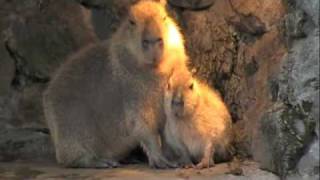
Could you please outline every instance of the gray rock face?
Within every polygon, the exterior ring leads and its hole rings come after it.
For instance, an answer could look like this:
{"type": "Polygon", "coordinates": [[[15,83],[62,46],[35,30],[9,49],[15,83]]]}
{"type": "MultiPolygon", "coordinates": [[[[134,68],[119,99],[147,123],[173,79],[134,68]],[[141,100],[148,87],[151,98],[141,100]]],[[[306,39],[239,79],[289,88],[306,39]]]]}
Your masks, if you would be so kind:
{"type": "Polygon", "coordinates": [[[302,179],[319,179],[319,128],[319,91],[320,87],[319,70],[319,25],[310,33],[309,33],[307,38],[298,42],[294,43],[291,54],[289,54],[288,60],[292,62],[292,71],[289,78],[288,88],[292,90],[288,97],[289,103],[296,106],[300,106],[302,111],[300,115],[304,115],[304,118],[299,118],[293,121],[297,136],[301,137],[301,142],[304,146],[303,156],[299,161],[297,168],[299,175],[302,179]]]}
{"type": "Polygon", "coordinates": [[[300,160],[297,167],[298,169],[298,175],[293,175],[293,178],[302,179],[319,179],[319,150],[320,152],[319,145],[319,138],[315,138],[311,145],[309,146],[307,152],[306,150],[305,154],[300,160]]]}
{"type": "Polygon", "coordinates": [[[55,1],[46,0],[40,1],[33,0],[19,1],[15,0],[11,1],[0,0],[1,13],[0,20],[0,134],[0,157],[8,156],[12,159],[27,158],[33,159],[38,156],[37,151],[41,151],[40,157],[47,159],[45,154],[52,147],[49,141],[49,136],[40,134],[32,130],[26,132],[24,128],[36,129],[39,128],[46,128],[46,124],[43,117],[42,108],[42,93],[54,72],[63,60],[72,52],[88,44],[95,42],[97,39],[90,21],[90,11],[86,9],[79,4],[73,2],[61,0],[55,1]],[[6,145],[7,141],[13,143],[12,147],[6,145]],[[20,148],[14,148],[17,144],[24,145],[20,148]]]}
{"type": "MultiPolygon", "coordinates": [[[[12,81],[14,77],[15,69],[14,62],[10,58],[9,54],[6,50],[5,46],[3,45],[1,46],[0,47],[0,53],[2,56],[0,60],[0,65],[1,63],[0,70],[0,96],[4,96],[10,92],[11,81],[12,81]]],[[[2,39],[1,37],[0,39],[2,39]]]]}
{"type": "Polygon", "coordinates": [[[11,54],[12,59],[14,60],[17,70],[17,76],[14,82],[16,86],[25,86],[29,81],[34,82],[43,82],[48,81],[51,75],[57,67],[58,67],[65,56],[69,55],[69,53],[89,43],[95,42],[96,38],[89,21],[90,19],[90,12],[79,5],[71,2],[58,0],[53,3],[49,1],[43,1],[39,2],[30,0],[23,3],[19,1],[12,1],[4,4],[4,9],[8,12],[7,16],[1,17],[7,22],[5,32],[5,42],[8,50],[11,54]]]}
{"type": "Polygon", "coordinates": [[[316,27],[319,27],[319,7],[320,5],[318,0],[303,0],[305,1],[296,0],[295,2],[297,7],[299,7],[311,17],[314,24],[318,26],[316,27]]]}
{"type": "MultiPolygon", "coordinates": [[[[1,54],[0,61],[0,112],[0,127],[5,127],[6,129],[9,125],[9,121],[10,123],[12,121],[13,113],[12,111],[16,105],[15,100],[11,98],[13,94],[12,91],[11,83],[14,78],[15,70],[15,68],[14,63],[6,49],[5,45],[4,44],[0,46],[0,56],[1,54]]],[[[0,40],[3,40],[3,36],[0,35],[0,40]]]]}
{"type": "Polygon", "coordinates": [[[50,139],[51,139],[47,131],[43,129],[31,129],[33,128],[26,129],[20,128],[22,129],[12,129],[4,130],[0,131],[0,161],[28,160],[38,161],[42,161],[44,160],[49,161],[53,161],[55,159],[53,145],[50,139]]]}
{"type": "MultiPolygon", "coordinates": [[[[262,119],[260,128],[262,133],[258,137],[263,138],[254,140],[259,148],[255,150],[255,157],[268,169],[278,172],[283,175],[287,174],[289,170],[296,170],[298,174],[292,172],[289,179],[317,179],[319,176],[319,88],[319,26],[306,22],[314,19],[308,17],[303,24],[298,23],[292,28],[288,29],[288,36],[293,31],[300,31],[302,29],[307,29],[305,39],[300,36],[291,36],[290,45],[289,53],[284,58],[280,73],[275,81],[277,89],[276,98],[276,102],[267,111],[262,119]]],[[[297,6],[292,10],[291,14],[301,14],[301,9],[308,10],[305,13],[315,16],[318,12],[313,12],[316,10],[308,6],[297,2],[297,6]]],[[[316,4],[316,0],[312,3],[316,4]]]]}

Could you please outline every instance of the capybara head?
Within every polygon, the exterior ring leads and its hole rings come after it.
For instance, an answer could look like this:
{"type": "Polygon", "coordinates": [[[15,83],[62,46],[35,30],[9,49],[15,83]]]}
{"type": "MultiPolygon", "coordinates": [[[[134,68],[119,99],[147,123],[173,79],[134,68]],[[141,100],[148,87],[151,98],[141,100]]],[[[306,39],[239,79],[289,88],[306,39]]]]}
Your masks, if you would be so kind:
{"type": "Polygon", "coordinates": [[[184,119],[189,116],[193,115],[196,109],[199,102],[199,94],[198,87],[197,83],[190,73],[186,71],[175,71],[170,77],[168,81],[167,86],[165,90],[165,99],[166,113],[168,113],[172,116],[173,116],[177,119],[184,119]]]}

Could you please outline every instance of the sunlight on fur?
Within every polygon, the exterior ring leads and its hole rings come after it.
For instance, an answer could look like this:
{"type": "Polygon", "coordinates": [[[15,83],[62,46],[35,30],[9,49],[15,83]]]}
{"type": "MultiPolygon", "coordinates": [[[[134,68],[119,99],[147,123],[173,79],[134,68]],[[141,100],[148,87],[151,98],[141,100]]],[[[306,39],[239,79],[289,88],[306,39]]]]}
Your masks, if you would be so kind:
{"type": "Polygon", "coordinates": [[[177,68],[178,67],[185,67],[187,63],[188,59],[188,58],[185,51],[184,44],[184,40],[182,35],[178,27],[174,21],[170,17],[166,17],[166,25],[164,37],[165,49],[164,55],[163,59],[165,59],[160,65],[158,71],[159,69],[159,72],[167,74],[171,72],[173,67],[177,68]]]}
{"type": "Polygon", "coordinates": [[[168,43],[170,47],[175,47],[179,48],[181,46],[181,42],[183,45],[183,41],[181,35],[178,30],[174,24],[170,23],[169,25],[168,23],[168,31],[167,33],[168,43]]]}

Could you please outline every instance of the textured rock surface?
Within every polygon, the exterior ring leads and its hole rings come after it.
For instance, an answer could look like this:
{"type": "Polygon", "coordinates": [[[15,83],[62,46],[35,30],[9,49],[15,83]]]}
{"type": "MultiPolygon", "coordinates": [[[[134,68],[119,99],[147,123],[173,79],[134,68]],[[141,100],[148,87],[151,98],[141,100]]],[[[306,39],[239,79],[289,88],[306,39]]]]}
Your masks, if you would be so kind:
{"type": "Polygon", "coordinates": [[[0,133],[1,138],[0,139],[0,161],[12,161],[20,159],[28,159],[34,161],[41,161],[45,160],[52,161],[54,160],[54,152],[48,131],[45,129],[36,129],[26,128],[22,129],[16,129],[2,130],[0,133]]]}
{"type": "Polygon", "coordinates": [[[56,1],[46,0],[41,1],[33,0],[27,0],[22,2],[17,0],[12,1],[0,0],[0,104],[0,157],[4,155],[8,155],[9,159],[28,158],[33,159],[37,157],[37,152],[31,153],[33,151],[41,151],[40,157],[46,158],[45,151],[52,147],[49,141],[48,134],[42,135],[37,132],[38,128],[46,128],[42,112],[42,92],[50,79],[57,68],[69,54],[83,46],[97,41],[90,19],[90,11],[86,9],[79,4],[73,2],[61,0],[56,1]],[[19,147],[15,148],[5,145],[9,142],[15,147],[18,143],[19,147]],[[28,132],[23,128],[29,128],[28,132]],[[42,146],[47,146],[47,148],[42,148],[42,146]]]}
{"type": "MultiPolygon", "coordinates": [[[[6,48],[4,44],[0,44],[0,56],[1,54],[0,61],[0,110],[0,127],[7,127],[7,126],[12,119],[12,109],[11,105],[15,104],[11,101],[15,101],[11,99],[13,93],[12,92],[11,83],[14,78],[15,69],[14,62],[10,57],[8,51],[7,53],[6,48]]],[[[0,40],[3,40],[3,36],[0,36],[0,40]]]]}
{"type": "Polygon", "coordinates": [[[273,105],[269,108],[262,119],[260,128],[262,133],[257,137],[263,137],[265,140],[255,145],[259,148],[255,151],[260,155],[257,159],[261,160],[262,164],[272,170],[284,175],[288,174],[288,170],[292,170],[290,178],[297,179],[319,179],[319,26],[318,22],[313,19],[319,11],[313,6],[319,6],[318,0],[307,4],[301,3],[298,0],[296,4],[289,4],[289,14],[286,18],[286,21],[294,25],[286,29],[288,41],[289,53],[283,58],[280,72],[272,82],[273,89],[276,89],[274,101],[273,105]],[[261,153],[261,149],[266,149],[265,153],[261,153]],[[305,34],[302,36],[297,34],[305,34]],[[297,169],[295,167],[298,162],[297,169]]]}
{"type": "MultiPolygon", "coordinates": [[[[186,40],[186,45],[191,62],[190,67],[195,76],[207,82],[221,92],[233,116],[235,133],[235,144],[237,156],[250,157],[259,162],[262,168],[293,179],[316,179],[319,175],[319,35],[319,0],[296,1],[292,0],[205,0],[197,1],[189,0],[181,1],[169,0],[168,8],[180,24],[186,40]]],[[[0,160],[32,159],[34,156],[45,157],[45,153],[52,158],[52,149],[42,114],[41,95],[52,75],[67,55],[86,45],[101,39],[107,39],[116,28],[127,11],[127,6],[137,0],[121,0],[117,1],[97,0],[92,1],[82,0],[73,1],[59,0],[38,0],[14,1],[0,0],[0,160]]],[[[229,174],[228,179],[241,178],[229,174]]],[[[258,178],[263,178],[263,172],[258,178]]]]}

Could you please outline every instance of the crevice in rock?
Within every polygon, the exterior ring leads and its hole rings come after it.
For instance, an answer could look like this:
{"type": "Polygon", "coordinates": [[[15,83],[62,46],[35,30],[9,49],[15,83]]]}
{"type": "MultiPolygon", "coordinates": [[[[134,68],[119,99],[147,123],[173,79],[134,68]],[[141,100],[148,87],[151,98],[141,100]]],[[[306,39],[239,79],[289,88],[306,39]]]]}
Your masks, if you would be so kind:
{"type": "Polygon", "coordinates": [[[283,23],[284,35],[286,39],[286,44],[288,48],[292,47],[295,40],[304,39],[302,38],[307,38],[308,34],[310,34],[316,27],[315,22],[313,22],[312,17],[307,14],[302,8],[298,7],[297,8],[297,3],[293,0],[283,0],[284,4],[286,4],[288,13],[285,17],[283,23]]]}
{"type": "Polygon", "coordinates": [[[49,135],[50,133],[49,129],[47,128],[25,128],[23,129],[29,130],[34,132],[38,132],[49,135]]]}
{"type": "Polygon", "coordinates": [[[92,1],[88,0],[74,0],[78,3],[84,7],[88,9],[106,9],[104,8],[108,7],[112,5],[113,1],[102,1],[96,0],[92,1]]]}
{"type": "Polygon", "coordinates": [[[27,62],[28,62],[24,57],[20,55],[18,51],[13,48],[10,47],[9,39],[4,42],[5,43],[5,47],[10,56],[13,60],[15,65],[15,74],[13,79],[11,83],[12,87],[17,88],[15,89],[20,90],[29,85],[33,83],[45,83],[49,82],[50,78],[38,73],[34,72],[28,68],[27,62]]]}
{"type": "Polygon", "coordinates": [[[44,0],[38,0],[37,3],[38,7],[40,12],[45,12],[45,11],[49,6],[49,5],[51,2],[51,0],[46,0],[44,3],[44,0]]]}
{"type": "Polygon", "coordinates": [[[215,2],[215,0],[169,0],[166,2],[172,6],[179,8],[185,9],[189,9],[194,11],[198,11],[205,10],[211,7],[215,2]]]}
{"type": "Polygon", "coordinates": [[[50,136],[45,131],[45,127],[44,129],[36,128],[17,128],[2,131],[0,131],[0,134],[3,138],[0,139],[0,161],[28,160],[37,160],[37,159],[41,160],[52,161],[54,158],[54,151],[52,142],[50,140],[50,136]]]}
{"type": "Polygon", "coordinates": [[[236,16],[234,16],[229,19],[227,19],[227,22],[235,28],[235,30],[244,36],[260,37],[261,36],[265,33],[266,33],[266,27],[264,23],[257,17],[251,14],[243,14],[236,9],[233,5],[231,1],[232,0],[228,0],[229,5],[236,16]]]}

